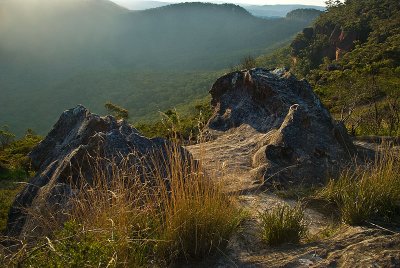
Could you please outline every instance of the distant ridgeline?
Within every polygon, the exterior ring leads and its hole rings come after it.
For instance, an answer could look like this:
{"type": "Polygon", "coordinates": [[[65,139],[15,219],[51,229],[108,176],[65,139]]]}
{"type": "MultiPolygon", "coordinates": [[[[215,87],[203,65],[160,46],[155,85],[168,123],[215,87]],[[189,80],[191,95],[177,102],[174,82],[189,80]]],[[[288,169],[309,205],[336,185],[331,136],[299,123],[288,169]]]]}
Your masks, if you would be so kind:
{"type": "Polygon", "coordinates": [[[321,12],[325,10],[325,8],[321,6],[301,5],[284,5],[279,4],[275,5],[260,5],[262,6],[254,5],[241,5],[252,14],[255,16],[267,18],[276,18],[283,17],[287,16],[287,14],[295,10],[316,10],[321,12]]]}
{"type": "Polygon", "coordinates": [[[132,121],[158,118],[158,111],[164,111],[182,103],[206,96],[211,83],[224,71],[218,71],[235,65],[246,55],[261,55],[268,49],[290,39],[303,28],[311,23],[312,16],[297,20],[291,17],[269,20],[255,17],[243,8],[232,4],[183,3],[142,11],[129,11],[106,0],[72,0],[64,1],[42,0],[6,0],[0,2],[0,80],[1,86],[0,109],[0,125],[7,124],[13,132],[21,135],[29,127],[41,134],[46,133],[62,111],[79,103],[83,104],[98,114],[105,112],[104,105],[108,100],[129,110],[132,121]]]}
{"type": "Polygon", "coordinates": [[[400,2],[396,0],[346,0],[345,3],[331,4],[326,12],[317,19],[312,27],[304,29],[289,46],[278,51],[273,54],[259,58],[258,62],[262,65],[289,65],[297,75],[308,78],[330,110],[345,121],[350,131],[354,134],[400,135],[400,2]],[[286,56],[290,53],[291,57],[286,56]]]}
{"type": "Polygon", "coordinates": [[[319,10],[315,9],[297,9],[287,13],[286,18],[286,19],[290,20],[305,21],[312,21],[322,14],[323,12],[319,10]]]}

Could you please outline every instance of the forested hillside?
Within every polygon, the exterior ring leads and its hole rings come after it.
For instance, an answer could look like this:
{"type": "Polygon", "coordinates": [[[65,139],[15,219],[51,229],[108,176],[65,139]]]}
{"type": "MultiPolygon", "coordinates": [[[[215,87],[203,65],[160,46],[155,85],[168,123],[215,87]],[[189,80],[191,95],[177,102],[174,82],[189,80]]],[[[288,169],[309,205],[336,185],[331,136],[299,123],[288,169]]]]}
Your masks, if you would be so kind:
{"type": "Polygon", "coordinates": [[[400,135],[400,19],[400,3],[395,0],[368,0],[356,1],[348,0],[343,3],[331,1],[327,12],[320,16],[311,28],[306,28],[290,44],[270,55],[259,57],[258,63],[265,66],[274,66],[278,65],[290,67],[299,77],[305,77],[314,85],[315,89],[328,107],[336,116],[344,121],[353,134],[400,135]]]}
{"type": "Polygon", "coordinates": [[[0,81],[2,96],[0,100],[0,125],[8,124],[12,131],[21,134],[29,127],[43,134],[47,132],[60,112],[78,103],[84,104],[97,113],[105,112],[103,106],[106,101],[114,102],[131,110],[131,120],[155,118],[158,112],[207,94],[207,90],[212,81],[220,74],[220,70],[237,64],[244,56],[261,54],[278,43],[287,40],[310,23],[310,18],[299,21],[284,18],[271,20],[256,18],[239,6],[228,4],[221,5],[197,3],[178,4],[144,11],[128,11],[106,0],[76,0],[70,1],[30,0],[7,0],[0,3],[0,9],[2,13],[0,28],[0,81]]]}

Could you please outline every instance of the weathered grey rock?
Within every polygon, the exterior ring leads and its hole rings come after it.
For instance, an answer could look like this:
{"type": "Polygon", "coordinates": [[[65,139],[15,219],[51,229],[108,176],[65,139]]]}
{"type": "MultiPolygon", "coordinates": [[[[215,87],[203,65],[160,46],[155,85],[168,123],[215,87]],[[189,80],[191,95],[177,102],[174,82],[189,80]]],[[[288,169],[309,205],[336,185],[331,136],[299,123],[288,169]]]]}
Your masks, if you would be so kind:
{"type": "MultiPolygon", "coordinates": [[[[77,106],[76,108],[65,111],[46,137],[29,155],[33,164],[38,170],[36,175],[16,198],[10,211],[7,228],[7,234],[11,236],[19,236],[24,229],[27,218],[26,210],[34,206],[38,211],[50,209],[59,210],[65,209],[69,200],[74,193],[74,189],[83,179],[90,184],[94,174],[93,166],[103,168],[107,171],[108,166],[107,161],[111,160],[115,163],[129,158],[129,165],[137,165],[143,180],[149,177],[143,176],[147,172],[151,172],[155,157],[159,157],[161,165],[167,165],[168,159],[167,149],[171,144],[162,138],[149,139],[143,136],[124,121],[118,121],[111,116],[102,117],[91,113],[83,106],[77,106]]],[[[183,148],[179,148],[183,161],[189,161],[190,156],[183,148]]]]}
{"type": "MultiPolygon", "coordinates": [[[[270,70],[256,68],[251,70],[234,72],[226,75],[217,80],[210,91],[212,98],[212,104],[215,110],[214,114],[208,123],[208,131],[212,137],[217,138],[224,134],[243,131],[243,125],[248,125],[258,133],[266,134],[253,147],[252,167],[269,183],[285,185],[289,183],[307,183],[316,184],[337,173],[341,165],[347,163],[349,158],[354,152],[354,147],[344,126],[334,121],[328,111],[322,104],[306,80],[299,81],[290,73],[283,69],[270,70]]],[[[246,136],[242,132],[237,135],[246,136]]]]}

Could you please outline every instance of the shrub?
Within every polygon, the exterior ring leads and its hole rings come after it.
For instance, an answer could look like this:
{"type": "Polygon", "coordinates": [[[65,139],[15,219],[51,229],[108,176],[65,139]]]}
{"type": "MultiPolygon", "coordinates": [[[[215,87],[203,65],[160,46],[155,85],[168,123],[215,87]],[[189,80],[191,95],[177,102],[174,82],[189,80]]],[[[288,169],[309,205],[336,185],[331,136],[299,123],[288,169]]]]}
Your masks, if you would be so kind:
{"type": "Polygon", "coordinates": [[[0,166],[3,166],[3,170],[6,172],[8,170],[25,169],[27,173],[31,170],[29,158],[28,160],[27,154],[40,142],[42,138],[34,133],[30,130],[28,130],[25,135],[25,136],[19,139],[15,140],[3,147],[0,146],[0,166]]]}
{"type": "Polygon", "coordinates": [[[290,207],[289,205],[281,205],[269,211],[269,210],[260,213],[261,225],[261,230],[262,240],[269,245],[274,246],[279,245],[285,243],[298,243],[303,236],[305,235],[306,231],[306,227],[304,223],[304,210],[302,204],[298,204],[294,207],[290,207]]]}
{"type": "Polygon", "coordinates": [[[244,57],[243,57],[240,62],[240,68],[243,69],[249,70],[256,67],[256,60],[253,56],[249,55],[244,57]]]}
{"type": "Polygon", "coordinates": [[[397,153],[388,146],[379,153],[374,162],[366,166],[359,166],[353,170],[348,170],[342,173],[338,180],[332,180],[316,195],[320,198],[330,201],[337,205],[341,213],[342,222],[352,225],[360,225],[375,217],[382,217],[387,220],[392,219],[398,211],[398,203],[400,199],[400,161],[397,153]]]}
{"type": "Polygon", "coordinates": [[[32,256],[28,257],[25,263],[26,267],[109,267],[115,267],[115,261],[113,257],[113,253],[112,242],[103,243],[98,241],[93,233],[88,232],[80,225],[73,221],[65,223],[64,228],[56,234],[56,238],[51,240],[48,238],[43,238],[43,244],[35,249],[36,251],[32,256]]]}
{"type": "MultiPolygon", "coordinates": [[[[21,182],[26,182],[32,171],[30,161],[26,155],[40,142],[41,138],[33,133],[31,130],[28,130],[25,136],[6,144],[2,148],[2,142],[0,142],[0,231],[2,231],[6,228],[6,224],[10,207],[16,195],[22,190],[22,186],[21,182]]],[[[0,129],[0,130],[0,137],[5,133],[0,129]]],[[[8,133],[12,136],[15,135],[8,133]]]]}
{"type": "Polygon", "coordinates": [[[9,145],[14,140],[15,136],[14,134],[9,131],[7,126],[4,126],[0,128],[0,149],[1,149],[9,145]]]}
{"type": "Polygon", "coordinates": [[[161,116],[161,120],[154,122],[146,122],[138,123],[134,126],[143,134],[149,137],[163,137],[184,144],[189,144],[197,142],[201,135],[201,132],[203,128],[212,114],[212,108],[207,99],[197,103],[188,105],[187,108],[192,112],[188,112],[180,114],[176,109],[169,110],[160,113],[161,116]]]}

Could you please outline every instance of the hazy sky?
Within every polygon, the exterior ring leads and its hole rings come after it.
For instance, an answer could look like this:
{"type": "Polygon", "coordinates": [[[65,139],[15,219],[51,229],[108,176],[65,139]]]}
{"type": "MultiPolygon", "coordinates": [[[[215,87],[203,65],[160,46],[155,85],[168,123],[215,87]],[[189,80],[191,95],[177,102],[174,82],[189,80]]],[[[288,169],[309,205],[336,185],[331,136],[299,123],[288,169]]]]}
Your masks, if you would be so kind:
{"type": "MultiPolygon", "coordinates": [[[[252,4],[259,5],[280,4],[299,4],[310,5],[314,5],[325,6],[324,1],[326,0],[230,0],[222,1],[218,0],[214,1],[210,0],[207,0],[203,2],[222,2],[235,3],[252,4]]],[[[122,5],[127,3],[133,3],[136,1],[134,0],[111,0],[117,3],[122,5]]],[[[157,1],[166,2],[200,2],[201,0],[192,1],[190,0],[179,1],[179,0],[176,1],[172,0],[159,0],[157,1]]],[[[144,0],[139,0],[142,1],[144,0]]]]}

